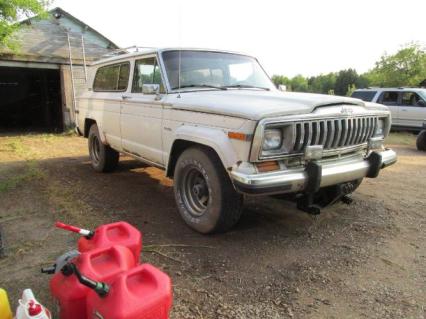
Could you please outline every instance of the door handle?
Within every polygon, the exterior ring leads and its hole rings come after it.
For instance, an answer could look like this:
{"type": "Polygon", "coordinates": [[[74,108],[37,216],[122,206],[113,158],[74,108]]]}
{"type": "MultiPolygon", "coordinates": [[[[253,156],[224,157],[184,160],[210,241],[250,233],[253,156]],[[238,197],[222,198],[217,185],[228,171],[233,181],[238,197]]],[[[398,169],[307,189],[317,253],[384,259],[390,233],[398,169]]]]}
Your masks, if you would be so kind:
{"type": "Polygon", "coordinates": [[[130,96],[126,95],[122,95],[122,100],[127,100],[133,98],[130,96]]]}

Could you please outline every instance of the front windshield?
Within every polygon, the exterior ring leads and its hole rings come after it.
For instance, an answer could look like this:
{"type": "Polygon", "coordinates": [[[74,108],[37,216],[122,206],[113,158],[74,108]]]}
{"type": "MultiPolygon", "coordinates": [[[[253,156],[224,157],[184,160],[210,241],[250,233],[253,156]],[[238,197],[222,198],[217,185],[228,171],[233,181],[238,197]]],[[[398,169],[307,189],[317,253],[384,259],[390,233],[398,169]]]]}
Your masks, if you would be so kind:
{"type": "Polygon", "coordinates": [[[231,87],[240,88],[247,88],[272,89],[274,86],[266,74],[254,58],[242,55],[220,52],[177,50],[172,51],[166,51],[162,53],[162,56],[171,89],[186,88],[190,87],[194,88],[205,87],[227,88],[231,87]],[[180,85],[179,82],[179,54],[181,59],[180,68],[180,85]]]}
{"type": "Polygon", "coordinates": [[[423,100],[425,100],[426,102],[426,89],[423,89],[417,92],[422,96],[423,100]]]}

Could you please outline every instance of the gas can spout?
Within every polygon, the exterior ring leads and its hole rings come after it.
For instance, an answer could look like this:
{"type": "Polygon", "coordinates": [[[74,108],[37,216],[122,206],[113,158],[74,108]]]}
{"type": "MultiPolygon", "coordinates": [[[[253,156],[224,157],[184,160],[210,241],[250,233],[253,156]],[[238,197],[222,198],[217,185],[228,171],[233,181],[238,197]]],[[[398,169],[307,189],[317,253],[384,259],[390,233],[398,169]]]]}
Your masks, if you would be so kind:
{"type": "Polygon", "coordinates": [[[70,225],[57,221],[55,224],[56,227],[59,228],[73,232],[77,233],[83,236],[87,239],[90,240],[95,234],[95,232],[94,231],[85,229],[70,225]]]}
{"type": "Polygon", "coordinates": [[[74,263],[70,263],[64,267],[62,271],[63,271],[64,275],[68,275],[75,274],[81,284],[86,286],[94,290],[100,297],[104,297],[108,294],[110,289],[108,285],[105,283],[96,281],[85,276],[81,274],[79,270],[75,264],[74,263]]]}

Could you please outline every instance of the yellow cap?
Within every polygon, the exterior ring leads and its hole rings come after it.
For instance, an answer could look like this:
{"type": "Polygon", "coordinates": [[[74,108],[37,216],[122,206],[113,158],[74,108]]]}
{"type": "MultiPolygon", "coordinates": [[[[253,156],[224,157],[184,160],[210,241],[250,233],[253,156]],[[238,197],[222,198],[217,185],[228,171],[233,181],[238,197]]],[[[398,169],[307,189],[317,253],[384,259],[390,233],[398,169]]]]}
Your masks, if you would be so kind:
{"type": "Polygon", "coordinates": [[[7,294],[5,290],[0,288],[0,319],[11,319],[13,318],[7,294]]]}

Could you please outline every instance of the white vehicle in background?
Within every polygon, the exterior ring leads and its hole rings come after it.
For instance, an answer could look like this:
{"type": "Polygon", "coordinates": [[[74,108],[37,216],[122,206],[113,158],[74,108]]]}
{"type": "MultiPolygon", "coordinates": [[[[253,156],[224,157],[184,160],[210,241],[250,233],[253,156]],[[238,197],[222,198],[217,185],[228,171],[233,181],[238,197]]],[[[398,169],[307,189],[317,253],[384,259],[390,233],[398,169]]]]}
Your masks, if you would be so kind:
{"type": "Polygon", "coordinates": [[[390,109],[392,116],[392,128],[412,131],[417,132],[423,128],[423,124],[426,120],[426,89],[422,88],[370,88],[366,89],[358,89],[353,92],[352,97],[360,99],[364,101],[378,103],[386,105],[390,109]]]}
{"type": "Polygon", "coordinates": [[[365,177],[375,178],[383,168],[396,162],[396,152],[384,148],[383,142],[391,127],[390,113],[386,106],[343,97],[285,92],[278,91],[256,59],[247,55],[223,51],[191,49],[153,49],[119,55],[96,62],[89,69],[88,89],[77,99],[78,131],[87,138],[93,169],[103,172],[112,171],[117,165],[120,152],[165,170],[166,176],[174,179],[174,191],[177,207],[184,221],[192,228],[201,233],[223,232],[231,228],[241,216],[244,195],[286,195],[296,201],[300,210],[317,215],[322,208],[341,199],[349,202],[347,195],[354,191],[365,177]]]}

